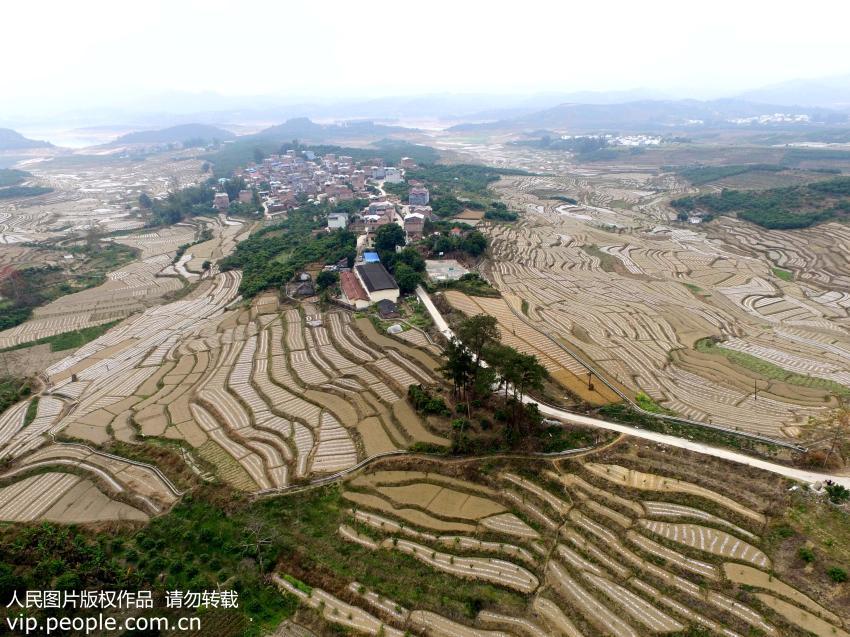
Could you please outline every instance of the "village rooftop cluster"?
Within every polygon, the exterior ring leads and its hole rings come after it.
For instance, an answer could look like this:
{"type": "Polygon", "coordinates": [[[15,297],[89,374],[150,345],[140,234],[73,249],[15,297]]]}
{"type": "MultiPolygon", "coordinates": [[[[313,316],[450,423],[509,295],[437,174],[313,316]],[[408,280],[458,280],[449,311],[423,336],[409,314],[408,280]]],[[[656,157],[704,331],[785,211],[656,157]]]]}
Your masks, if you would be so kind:
{"type": "MultiPolygon", "coordinates": [[[[410,179],[408,200],[404,202],[384,189],[384,184],[398,184],[406,181],[406,171],[417,168],[416,162],[408,157],[401,158],[398,166],[388,166],[379,157],[360,163],[350,156],[329,153],[319,157],[312,151],[291,149],[280,155],[273,155],[237,171],[236,176],[245,180],[246,188],[239,193],[239,203],[250,203],[257,191],[266,219],[273,219],[304,203],[328,203],[333,205],[355,199],[369,201],[360,211],[353,213],[338,210],[328,214],[327,231],[346,229],[358,235],[357,245],[358,257],[354,269],[339,266],[340,276],[341,301],[360,309],[376,303],[383,312],[392,313],[399,296],[399,286],[372,250],[376,231],[382,226],[395,223],[404,229],[407,243],[422,239],[426,220],[433,218],[429,191],[422,182],[410,179]]],[[[214,205],[224,212],[230,204],[228,194],[216,193],[214,205]]],[[[302,295],[311,293],[312,281],[305,279],[295,292],[302,295]]]]}

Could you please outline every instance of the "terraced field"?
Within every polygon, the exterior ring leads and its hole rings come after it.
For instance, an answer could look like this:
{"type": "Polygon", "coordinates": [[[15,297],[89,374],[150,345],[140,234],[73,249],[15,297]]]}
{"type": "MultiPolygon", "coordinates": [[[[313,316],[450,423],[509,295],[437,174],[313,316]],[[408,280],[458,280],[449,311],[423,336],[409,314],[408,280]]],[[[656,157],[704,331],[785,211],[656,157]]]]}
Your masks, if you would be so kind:
{"type": "Polygon", "coordinates": [[[182,152],[153,154],[140,161],[136,161],[101,155],[78,155],[54,157],[46,161],[29,162],[25,169],[33,175],[33,183],[55,189],[51,193],[33,198],[3,200],[0,204],[0,244],[11,244],[64,238],[76,232],[84,231],[94,226],[106,232],[126,232],[142,228],[145,222],[133,208],[138,206],[139,194],[145,193],[152,197],[164,196],[172,189],[193,185],[202,179],[202,161],[192,157],[192,151],[182,152]]]}
{"type": "MultiPolygon", "coordinates": [[[[704,233],[658,223],[664,204],[650,195],[665,185],[647,175],[592,175],[565,177],[508,177],[495,186],[504,199],[527,213],[519,223],[487,226],[493,249],[481,272],[502,292],[503,299],[472,298],[453,291],[445,295],[454,307],[468,314],[486,312],[498,317],[505,342],[539,355],[556,379],[590,403],[610,401],[601,382],[594,385],[599,395],[588,395],[585,360],[628,396],[641,392],[681,416],[777,437],[798,435],[800,423],[834,402],[832,396],[850,388],[850,339],[847,335],[848,314],[840,288],[841,255],[827,256],[815,240],[810,258],[779,258],[795,249],[786,233],[777,233],[775,241],[785,240],[786,249],[765,250],[775,261],[740,255],[741,246],[708,238],[704,233]],[[821,262],[824,274],[789,283],[773,275],[772,267],[805,268],[821,262]],[[546,198],[551,191],[568,194],[581,202],[574,206],[546,198]],[[696,346],[707,337],[719,342],[710,353],[696,346]],[[631,198],[611,187],[612,180],[635,191],[631,198]],[[629,205],[611,206],[613,196],[629,205]],[[825,286],[834,279],[840,284],[833,290],[825,286]]],[[[725,229],[752,229],[745,224],[723,220],[725,229]]],[[[809,231],[825,237],[829,229],[809,231]]]]}
{"type": "Polygon", "coordinates": [[[258,491],[280,488],[307,477],[348,469],[365,457],[408,447],[417,442],[444,446],[449,441],[430,432],[404,399],[409,384],[436,382],[437,361],[431,353],[379,335],[368,321],[354,321],[348,312],[336,311],[322,314],[311,304],[279,311],[276,295],[260,296],[249,309],[226,309],[236,297],[240,274],[231,272],[204,279],[198,288],[182,300],[151,309],[113,329],[44,371],[47,385],[33,421],[25,425],[26,401],[4,413],[0,422],[0,457],[14,460],[13,476],[41,467],[67,466],[95,474],[109,489],[149,500],[151,512],[157,512],[174,502],[176,490],[139,468],[123,469],[119,458],[105,463],[87,448],[52,443],[56,437],[100,446],[114,440],[133,443],[149,437],[177,441],[193,458],[200,458],[214,475],[239,490],[258,491]]]}
{"type": "MultiPolygon", "coordinates": [[[[481,635],[635,636],[654,634],[783,635],[814,634],[844,636],[850,616],[790,586],[762,547],[771,487],[753,488],[752,479],[730,475],[727,480],[730,491],[717,490],[715,481],[696,483],[654,472],[655,462],[645,462],[646,471],[633,468],[634,456],[613,454],[603,461],[555,463],[547,466],[490,466],[485,473],[471,467],[458,476],[458,465],[422,461],[416,470],[393,468],[394,460],[347,480],[342,496],[348,505],[338,529],[339,541],[371,553],[408,556],[420,564],[424,578],[429,572],[512,591],[526,601],[510,610],[489,603],[464,617],[427,606],[415,608],[385,595],[375,583],[370,589],[355,581],[334,581],[333,590],[314,589],[307,573],[302,582],[283,571],[275,580],[281,589],[298,597],[304,606],[318,610],[324,621],[368,634],[481,635]]],[[[687,465],[673,462],[674,471],[687,465]]]]}
{"type": "Polygon", "coordinates": [[[207,274],[201,266],[206,257],[197,264],[190,250],[177,265],[172,263],[179,246],[192,243],[202,227],[209,228],[214,238],[191,249],[201,254],[220,255],[248,233],[241,223],[229,223],[224,217],[211,219],[201,218],[190,224],[180,224],[154,231],[138,232],[113,238],[116,242],[138,249],[141,259],[107,274],[107,281],[99,286],[63,296],[46,305],[36,308],[31,319],[13,328],[0,332],[0,349],[71,331],[119,320],[162,302],[163,296],[179,292],[187,281],[196,281],[203,275],[215,274],[214,268],[207,274]]]}

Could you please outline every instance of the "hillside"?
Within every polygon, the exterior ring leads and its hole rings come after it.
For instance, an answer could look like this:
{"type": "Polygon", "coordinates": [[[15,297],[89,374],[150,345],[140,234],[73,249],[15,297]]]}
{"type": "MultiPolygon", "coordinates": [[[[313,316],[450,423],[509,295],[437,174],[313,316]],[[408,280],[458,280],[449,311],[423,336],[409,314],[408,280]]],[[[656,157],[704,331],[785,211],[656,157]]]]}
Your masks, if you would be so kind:
{"type": "Polygon", "coordinates": [[[320,153],[334,152],[360,158],[364,155],[382,157],[392,165],[397,164],[401,156],[410,156],[420,163],[430,163],[436,160],[437,155],[432,149],[395,139],[388,139],[391,135],[401,132],[411,132],[412,129],[376,124],[370,121],[358,121],[335,124],[318,124],[306,117],[290,119],[281,124],[264,129],[255,134],[241,136],[204,158],[214,163],[217,175],[227,175],[234,169],[255,159],[258,154],[263,156],[281,151],[284,146],[292,148],[293,141],[309,144],[312,149],[320,153]],[[378,150],[339,147],[334,143],[351,141],[378,140],[372,143],[378,150]]]}
{"type": "Polygon", "coordinates": [[[683,197],[671,202],[674,208],[684,212],[704,212],[713,214],[734,215],[770,229],[790,229],[803,228],[850,215],[850,178],[842,177],[805,185],[770,189],[758,191],[724,190],[719,194],[711,194],[683,197]]]}
{"type": "Polygon", "coordinates": [[[5,150],[18,150],[36,148],[47,148],[53,146],[48,141],[30,140],[14,130],[5,128],[0,128],[0,151],[5,150]]]}
{"type": "Polygon", "coordinates": [[[169,143],[182,143],[188,141],[202,141],[206,143],[215,140],[221,141],[232,139],[236,136],[231,132],[218,127],[202,124],[185,124],[157,130],[139,131],[126,134],[116,139],[112,144],[146,144],[169,143]]]}

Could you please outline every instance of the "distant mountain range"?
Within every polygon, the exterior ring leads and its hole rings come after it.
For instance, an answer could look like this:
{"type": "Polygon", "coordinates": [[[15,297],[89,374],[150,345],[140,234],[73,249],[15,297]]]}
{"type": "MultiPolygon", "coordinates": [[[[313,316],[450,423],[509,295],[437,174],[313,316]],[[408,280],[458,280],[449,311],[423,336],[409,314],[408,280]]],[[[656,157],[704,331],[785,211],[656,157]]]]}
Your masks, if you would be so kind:
{"type": "MultiPolygon", "coordinates": [[[[33,135],[60,141],[63,131],[107,128],[119,133],[134,131],[116,139],[112,144],[179,143],[191,138],[231,140],[234,132],[251,132],[267,126],[259,134],[282,140],[297,138],[320,143],[330,139],[379,138],[403,131],[402,126],[429,128],[464,122],[458,129],[527,130],[545,129],[590,132],[661,131],[699,121],[708,128],[735,120],[784,113],[805,114],[815,122],[843,127],[850,112],[850,75],[814,79],[796,80],[750,90],[729,98],[705,101],[675,97],[655,90],[640,88],[616,91],[544,92],[513,95],[440,93],[367,99],[357,98],[328,99],[298,97],[290,95],[224,96],[213,92],[199,93],[177,92],[142,97],[125,104],[117,103],[46,116],[4,119],[0,125],[40,132],[33,135]],[[316,122],[333,121],[338,124],[321,124],[316,122]]],[[[49,142],[30,141],[10,130],[0,129],[0,149],[47,147],[49,142]]],[[[762,125],[795,124],[769,121],[762,125]]]]}
{"type": "Polygon", "coordinates": [[[190,123],[156,130],[136,131],[121,136],[109,145],[140,144],[158,144],[181,143],[188,141],[208,143],[215,140],[223,141],[235,138],[234,133],[218,127],[204,124],[190,123]]]}
{"type": "Polygon", "coordinates": [[[795,80],[772,85],[742,93],[738,97],[748,101],[783,105],[787,106],[820,107],[850,111],[850,75],[844,75],[817,79],[795,80]]]}
{"type": "Polygon", "coordinates": [[[36,148],[47,148],[53,146],[48,142],[29,139],[11,129],[5,128],[0,128],[0,151],[5,150],[20,150],[36,148]]]}
{"type": "Polygon", "coordinates": [[[402,132],[411,132],[410,128],[377,124],[372,121],[361,121],[357,120],[335,124],[319,124],[305,117],[290,119],[283,123],[263,130],[250,137],[266,141],[285,142],[295,139],[320,143],[332,140],[336,141],[360,138],[378,138],[402,132]]]}
{"type": "Polygon", "coordinates": [[[826,109],[809,107],[790,107],[773,104],[764,104],[735,99],[723,99],[710,101],[686,100],[644,100],[621,103],[597,104],[568,103],[531,113],[486,123],[457,125],[452,130],[509,130],[516,131],[561,130],[575,132],[662,132],[677,128],[692,126],[706,127],[729,126],[736,120],[740,125],[750,120],[753,125],[790,124],[812,122],[834,125],[848,124],[848,114],[826,109]],[[759,122],[758,118],[770,118],[779,113],[804,116],[797,122],[767,120],[759,122]]]}

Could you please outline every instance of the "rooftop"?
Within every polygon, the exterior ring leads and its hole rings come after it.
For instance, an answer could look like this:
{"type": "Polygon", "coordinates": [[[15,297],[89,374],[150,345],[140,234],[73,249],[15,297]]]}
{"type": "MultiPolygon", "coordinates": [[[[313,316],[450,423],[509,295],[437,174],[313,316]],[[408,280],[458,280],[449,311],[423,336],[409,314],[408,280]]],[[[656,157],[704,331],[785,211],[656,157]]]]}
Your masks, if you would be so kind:
{"type": "Polygon", "coordinates": [[[397,289],[397,283],[386,269],[381,263],[366,263],[355,266],[356,270],[369,293],[377,291],[397,289]]]}
{"type": "Polygon", "coordinates": [[[345,296],[347,298],[352,301],[359,300],[368,300],[368,296],[354,273],[350,271],[340,273],[340,285],[345,296]]]}

